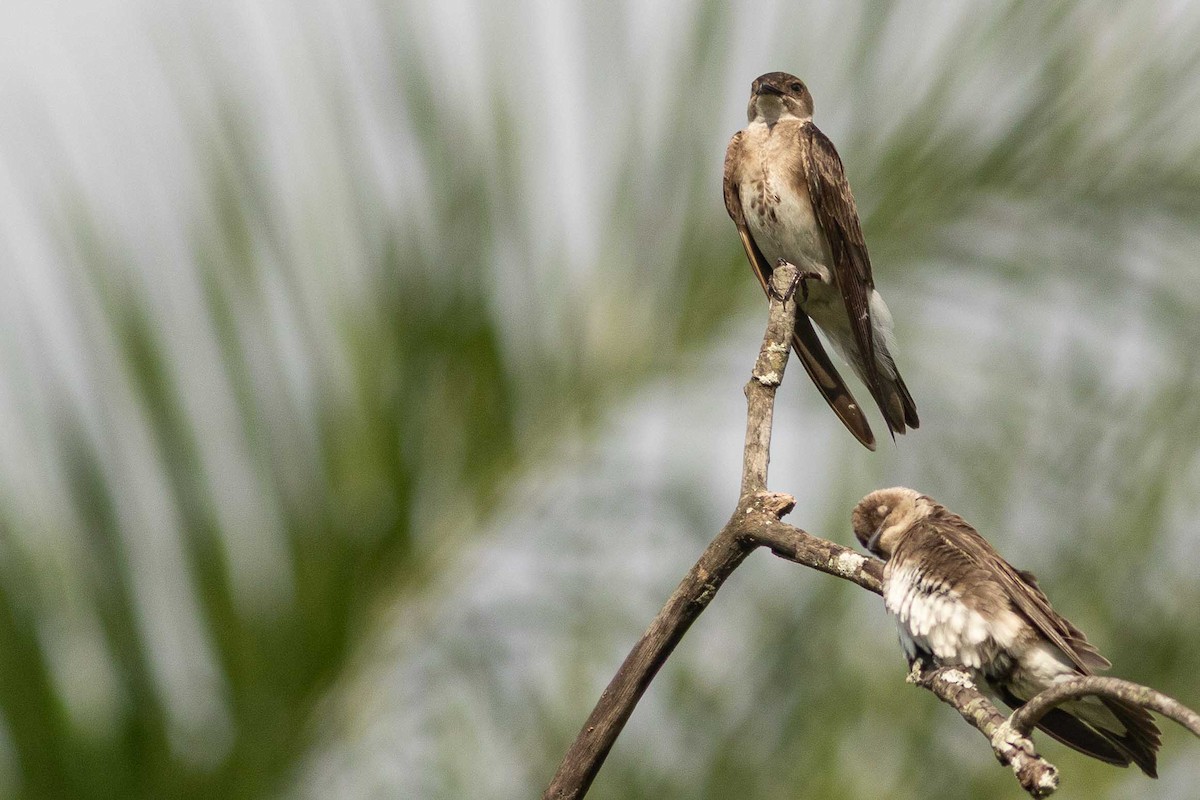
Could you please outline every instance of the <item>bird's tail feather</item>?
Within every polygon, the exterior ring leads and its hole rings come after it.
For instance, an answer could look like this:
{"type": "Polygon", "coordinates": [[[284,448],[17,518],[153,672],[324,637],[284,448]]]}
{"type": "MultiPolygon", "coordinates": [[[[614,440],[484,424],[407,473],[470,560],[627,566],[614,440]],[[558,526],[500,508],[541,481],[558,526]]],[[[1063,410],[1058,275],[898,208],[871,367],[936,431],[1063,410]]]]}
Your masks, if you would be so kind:
{"type": "Polygon", "coordinates": [[[837,371],[821,343],[809,318],[803,314],[797,314],[793,337],[793,348],[814,384],[848,430],[869,450],[875,450],[875,440],[865,415],[837,371]]]}
{"type": "Polygon", "coordinates": [[[1161,745],[1161,732],[1156,725],[1150,712],[1140,706],[1120,700],[1109,698],[1100,698],[1103,703],[1117,718],[1125,729],[1125,733],[1121,735],[1104,730],[1100,731],[1115,745],[1125,751],[1133,762],[1146,774],[1151,777],[1156,777],[1156,753],[1161,745]]]}
{"type": "Polygon", "coordinates": [[[879,373],[878,378],[878,390],[872,393],[892,433],[904,434],[908,428],[915,429],[919,427],[919,420],[913,399],[900,375],[897,371],[892,379],[879,373]]]}

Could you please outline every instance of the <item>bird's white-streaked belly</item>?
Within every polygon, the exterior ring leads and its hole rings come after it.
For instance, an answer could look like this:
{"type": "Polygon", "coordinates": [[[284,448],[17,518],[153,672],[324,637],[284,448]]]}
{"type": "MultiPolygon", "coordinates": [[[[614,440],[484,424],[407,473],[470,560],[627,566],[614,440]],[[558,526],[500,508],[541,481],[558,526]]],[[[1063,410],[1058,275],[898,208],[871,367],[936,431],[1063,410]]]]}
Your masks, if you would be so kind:
{"type": "Polygon", "coordinates": [[[813,270],[828,276],[828,251],[823,234],[816,220],[808,193],[796,191],[787,176],[778,175],[765,163],[745,174],[739,188],[748,225],[756,242],[771,266],[781,257],[803,269],[813,270]]]}
{"type": "Polygon", "coordinates": [[[771,266],[781,257],[801,269],[817,273],[822,280],[808,282],[808,301],[804,308],[829,334],[838,335],[845,315],[844,305],[831,268],[832,258],[824,234],[817,221],[808,191],[797,186],[797,176],[790,173],[799,168],[794,151],[796,134],[790,129],[770,133],[765,124],[751,124],[747,130],[747,151],[755,154],[742,171],[738,187],[746,222],[756,243],[771,266]]]}
{"type": "Polygon", "coordinates": [[[760,248],[772,264],[780,257],[802,267],[814,266],[822,260],[822,236],[807,193],[797,192],[783,180],[777,180],[770,170],[764,168],[757,178],[745,182],[742,189],[744,197],[749,195],[747,222],[760,248]]]}
{"type": "Polygon", "coordinates": [[[990,619],[966,604],[957,589],[944,584],[910,564],[885,571],[884,599],[886,608],[896,621],[905,650],[910,658],[920,652],[931,653],[940,663],[982,669],[1014,643],[1020,620],[1010,611],[1005,608],[990,619]]]}

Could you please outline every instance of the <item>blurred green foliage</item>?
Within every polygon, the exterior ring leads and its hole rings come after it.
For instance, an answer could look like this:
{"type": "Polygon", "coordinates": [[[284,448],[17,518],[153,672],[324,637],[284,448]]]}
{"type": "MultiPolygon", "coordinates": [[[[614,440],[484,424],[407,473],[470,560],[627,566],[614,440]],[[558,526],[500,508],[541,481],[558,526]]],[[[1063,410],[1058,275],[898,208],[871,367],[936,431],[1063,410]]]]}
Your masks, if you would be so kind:
{"type": "MultiPolygon", "coordinates": [[[[732,504],[741,424],[739,387],[755,350],[760,298],[720,205],[719,162],[755,74],[780,67],[805,76],[815,91],[817,121],[841,148],[861,209],[880,287],[896,314],[903,364],[925,426],[877,455],[858,450],[795,372],[781,397],[772,483],[799,496],[798,524],[846,541],[846,509],[882,483],[913,484],[966,515],[1096,640],[1121,673],[1195,703],[1200,595],[1195,578],[1197,253],[1200,206],[1198,14],[1160,3],[1110,13],[1081,3],[997,3],[977,13],[914,1],[728,9],[718,2],[507,9],[479,2],[311,4],[290,9],[135,10],[145,27],[99,18],[120,46],[45,22],[72,55],[70,81],[21,87],[29,110],[0,126],[0,162],[14,180],[9,227],[0,228],[4,437],[0,446],[0,795],[13,798],[526,797],[538,793],[619,660],[732,504]]],[[[592,798],[1012,797],[1012,779],[949,710],[904,685],[902,660],[876,598],[761,556],[743,565],[652,687],[594,786],[592,798]]],[[[1144,781],[1048,745],[1069,797],[1122,797],[1147,791],[1144,781]]],[[[1168,729],[1160,796],[1188,797],[1196,775],[1194,744],[1168,729]]]]}

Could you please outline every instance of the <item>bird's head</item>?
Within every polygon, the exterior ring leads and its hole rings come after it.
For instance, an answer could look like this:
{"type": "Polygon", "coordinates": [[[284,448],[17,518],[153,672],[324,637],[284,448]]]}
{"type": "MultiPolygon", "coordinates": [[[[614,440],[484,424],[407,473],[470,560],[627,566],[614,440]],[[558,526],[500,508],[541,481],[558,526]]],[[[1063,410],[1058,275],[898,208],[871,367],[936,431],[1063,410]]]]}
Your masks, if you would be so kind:
{"type": "Polygon", "coordinates": [[[858,540],[868,551],[884,560],[890,558],[901,536],[916,522],[927,516],[933,508],[927,497],[911,489],[902,487],[875,490],[862,499],[853,510],[851,517],[853,530],[858,540]]]}
{"type": "Polygon", "coordinates": [[[760,119],[771,125],[783,119],[811,120],[813,113],[813,102],[811,94],[803,81],[793,75],[783,72],[771,72],[758,77],[752,84],[752,91],[747,110],[748,121],[753,122],[760,119]]]}

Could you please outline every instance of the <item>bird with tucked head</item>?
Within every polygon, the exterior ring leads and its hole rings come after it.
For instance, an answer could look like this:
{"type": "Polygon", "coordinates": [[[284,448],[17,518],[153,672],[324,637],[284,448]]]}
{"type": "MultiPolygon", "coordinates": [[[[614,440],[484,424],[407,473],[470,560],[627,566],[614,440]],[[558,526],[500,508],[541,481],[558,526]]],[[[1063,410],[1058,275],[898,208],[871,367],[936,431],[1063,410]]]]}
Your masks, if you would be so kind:
{"type": "MultiPolygon", "coordinates": [[[[895,620],[908,661],[962,668],[1014,709],[1055,683],[1108,668],[1110,664],[1071,622],[1056,612],[1032,575],[1014,568],[966,521],[929,497],[907,488],[898,487],[871,492],[856,505],[851,516],[855,536],[867,550],[885,561],[882,586],[886,611],[895,620]]],[[[1105,697],[1088,697],[1060,705],[1040,720],[1038,727],[1059,741],[1088,756],[1119,766],[1137,765],[1147,776],[1156,777],[1156,755],[1162,737],[1149,712],[1131,703],[1105,697]]]]}

